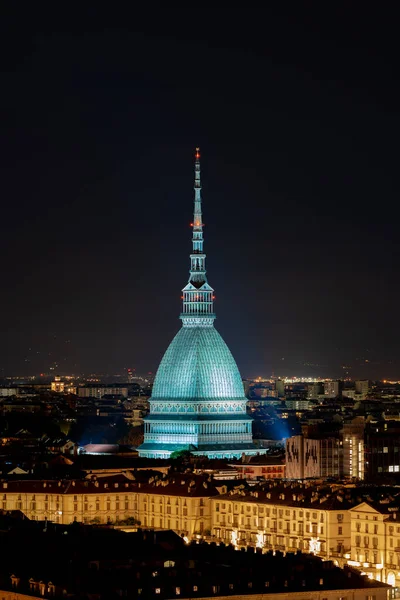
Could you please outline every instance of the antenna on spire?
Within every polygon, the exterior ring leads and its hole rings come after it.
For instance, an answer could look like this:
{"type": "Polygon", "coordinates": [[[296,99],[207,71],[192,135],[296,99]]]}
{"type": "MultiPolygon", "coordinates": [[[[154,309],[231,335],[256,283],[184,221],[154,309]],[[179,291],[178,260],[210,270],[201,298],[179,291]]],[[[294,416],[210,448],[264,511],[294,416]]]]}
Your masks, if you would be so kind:
{"type": "Polygon", "coordinates": [[[190,256],[190,275],[188,283],[183,289],[183,309],[181,315],[182,322],[184,327],[212,327],[215,316],[213,308],[214,294],[214,290],[207,282],[205,262],[206,258],[203,248],[203,229],[201,199],[200,156],[200,147],[195,147],[195,166],[194,170],[195,174],[194,189],[195,193],[194,202],[194,217],[192,225],[192,252],[190,256]]]}

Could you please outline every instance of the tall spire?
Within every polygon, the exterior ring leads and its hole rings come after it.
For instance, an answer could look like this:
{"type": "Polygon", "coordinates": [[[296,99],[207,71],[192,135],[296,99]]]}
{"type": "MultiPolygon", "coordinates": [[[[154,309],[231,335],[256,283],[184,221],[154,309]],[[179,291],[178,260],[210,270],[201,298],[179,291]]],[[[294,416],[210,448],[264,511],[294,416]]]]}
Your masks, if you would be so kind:
{"type": "Polygon", "coordinates": [[[192,244],[193,248],[190,257],[190,275],[188,283],[182,291],[183,307],[181,315],[183,326],[190,327],[199,327],[212,326],[215,315],[213,311],[214,290],[209,285],[207,281],[205,263],[206,256],[203,251],[203,230],[201,196],[200,161],[200,149],[196,147],[195,158],[195,176],[194,189],[195,193],[194,204],[194,214],[192,226],[193,231],[192,238],[192,244]]]}

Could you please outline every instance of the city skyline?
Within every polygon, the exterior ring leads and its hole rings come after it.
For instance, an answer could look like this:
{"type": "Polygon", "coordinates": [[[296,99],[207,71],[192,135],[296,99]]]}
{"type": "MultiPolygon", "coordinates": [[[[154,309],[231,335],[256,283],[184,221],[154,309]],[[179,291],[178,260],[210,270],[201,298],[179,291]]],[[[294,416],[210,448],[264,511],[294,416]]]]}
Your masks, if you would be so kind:
{"type": "Polygon", "coordinates": [[[164,349],[179,325],[175,309],[189,243],[192,147],[201,146],[206,179],[204,193],[213,218],[206,222],[210,277],[217,287],[218,328],[234,354],[243,377],[291,374],[320,377],[342,377],[347,365],[352,378],[400,379],[400,360],[396,273],[398,268],[397,215],[398,186],[396,152],[399,124],[397,114],[399,91],[390,37],[372,14],[347,11],[345,20],[340,9],[329,15],[277,12],[262,27],[251,21],[238,37],[238,13],[215,10],[213,24],[203,27],[208,15],[196,15],[196,24],[187,37],[176,26],[166,30],[145,19],[140,26],[128,26],[117,20],[104,30],[105,14],[100,10],[82,12],[80,24],[54,19],[54,13],[22,23],[10,6],[2,21],[5,133],[2,142],[1,182],[4,201],[2,246],[3,280],[0,308],[3,319],[0,375],[48,372],[115,372],[130,364],[139,372],[155,372],[164,349]],[[373,22],[379,30],[373,39],[368,35],[373,22]]]}

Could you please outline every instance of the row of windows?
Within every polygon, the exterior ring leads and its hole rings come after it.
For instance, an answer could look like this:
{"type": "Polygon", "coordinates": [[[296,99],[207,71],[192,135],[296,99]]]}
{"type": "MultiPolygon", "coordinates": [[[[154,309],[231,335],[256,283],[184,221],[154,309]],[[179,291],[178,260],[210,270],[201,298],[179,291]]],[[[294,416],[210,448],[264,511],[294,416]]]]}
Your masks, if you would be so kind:
{"type": "MultiPolygon", "coordinates": [[[[361,546],[361,541],[365,547],[368,547],[369,545],[370,540],[369,536],[365,536],[362,538],[361,536],[357,535],[355,538],[355,543],[357,547],[361,546]]],[[[400,551],[400,539],[395,539],[391,537],[387,539],[389,539],[389,547],[392,548],[399,548],[400,551]]],[[[376,548],[378,547],[378,538],[374,537],[372,539],[372,546],[376,548]]]]}
{"type": "MultiPolygon", "coordinates": [[[[286,522],[265,520],[261,517],[253,517],[253,527],[264,528],[264,523],[266,528],[272,530],[270,531],[279,530],[290,533],[290,524],[286,522]]],[[[230,515],[227,516],[227,522],[225,519],[225,515],[216,514],[216,522],[222,525],[231,524],[236,527],[240,525],[247,527],[251,527],[251,518],[247,517],[248,518],[241,517],[240,522],[238,518],[233,517],[230,515]]],[[[320,534],[324,534],[324,526],[315,524],[307,524],[305,528],[303,527],[303,523],[292,522],[292,531],[297,532],[301,534],[306,533],[311,533],[316,535],[320,534]]],[[[338,527],[339,533],[340,536],[342,533],[342,527],[338,527]]]]}
{"type": "MultiPolygon", "coordinates": [[[[33,502],[40,500],[45,502],[60,503],[60,496],[53,496],[45,495],[44,499],[39,495],[33,494],[29,496],[29,501],[33,502]]],[[[12,501],[15,500],[21,502],[23,494],[14,495],[16,494],[2,494],[2,502],[12,501]]],[[[118,495],[112,497],[108,496],[106,498],[106,502],[110,502],[112,501],[119,502],[123,500],[126,503],[132,501],[133,497],[126,495],[122,498],[118,495]]],[[[171,499],[173,503],[173,498],[169,497],[165,497],[160,495],[158,500],[159,504],[171,504],[171,499]]],[[[93,496],[83,495],[83,502],[86,504],[93,501],[93,496]]],[[[77,503],[82,501],[82,497],[74,494],[72,502],[77,503]]],[[[201,506],[205,505],[204,498],[200,498],[193,501],[201,506]]],[[[175,499],[175,505],[178,506],[181,504],[180,500],[177,496],[175,499]]],[[[100,504],[100,497],[96,496],[94,501],[100,504]]],[[[182,502],[185,507],[188,503],[185,497],[182,502]]],[[[134,497],[136,506],[138,497],[136,493],[134,497]]],[[[152,506],[154,507],[155,499],[151,497],[152,506]]],[[[149,501],[149,496],[145,497],[144,502],[149,501]]],[[[64,499],[69,499],[69,496],[63,496],[64,499]]]]}
{"type": "MultiPolygon", "coordinates": [[[[292,512],[288,509],[277,509],[276,507],[268,508],[261,506],[248,506],[240,505],[240,514],[251,513],[254,515],[264,515],[264,510],[266,516],[274,515],[278,515],[279,518],[283,518],[283,516],[295,519],[300,518],[318,520],[318,513],[300,510],[298,513],[295,509],[292,512]]],[[[222,503],[216,502],[215,508],[217,513],[223,511],[232,512],[232,504],[228,503],[222,503]]],[[[319,512],[319,521],[324,523],[324,512],[319,512]]],[[[342,514],[337,514],[337,521],[342,523],[344,515],[342,514]]],[[[236,503],[233,507],[233,512],[239,512],[239,505],[236,503]]]]}

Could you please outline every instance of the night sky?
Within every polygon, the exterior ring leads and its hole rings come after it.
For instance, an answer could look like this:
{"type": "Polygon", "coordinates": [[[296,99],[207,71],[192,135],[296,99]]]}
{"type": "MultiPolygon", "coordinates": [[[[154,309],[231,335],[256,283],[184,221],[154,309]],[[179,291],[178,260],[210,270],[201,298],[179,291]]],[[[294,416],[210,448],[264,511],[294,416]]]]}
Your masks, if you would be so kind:
{"type": "Polygon", "coordinates": [[[155,371],[163,353],[179,327],[180,292],[188,277],[193,201],[193,155],[195,146],[201,146],[205,245],[209,281],[216,291],[217,327],[234,354],[243,377],[271,375],[342,376],[347,364],[353,377],[400,378],[399,301],[400,104],[398,22],[393,12],[367,13],[363,3],[324,3],[280,3],[280,8],[260,10],[248,2],[240,9],[222,2],[217,10],[204,4],[148,4],[148,9],[120,9],[115,2],[105,11],[95,8],[68,9],[69,4],[3,3],[0,11],[1,45],[1,212],[0,375],[47,373],[52,366],[60,373],[122,373],[128,366],[140,373],[155,371]]]}

